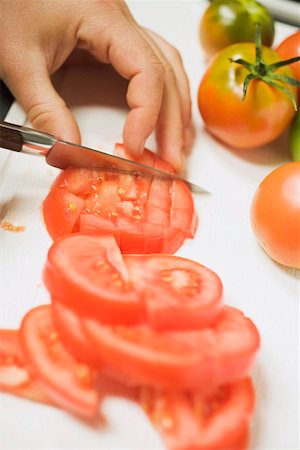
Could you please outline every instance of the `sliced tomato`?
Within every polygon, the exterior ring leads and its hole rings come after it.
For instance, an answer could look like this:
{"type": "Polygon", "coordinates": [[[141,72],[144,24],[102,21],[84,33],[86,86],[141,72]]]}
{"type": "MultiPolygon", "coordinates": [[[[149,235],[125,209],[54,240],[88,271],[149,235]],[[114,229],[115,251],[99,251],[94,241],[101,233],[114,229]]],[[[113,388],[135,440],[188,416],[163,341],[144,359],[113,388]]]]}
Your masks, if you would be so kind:
{"type": "Polygon", "coordinates": [[[191,449],[196,450],[228,450],[241,449],[247,438],[249,423],[254,410],[255,397],[251,379],[247,378],[234,384],[220,387],[208,395],[200,392],[192,393],[159,391],[149,388],[142,388],[140,392],[140,402],[151,421],[161,435],[169,450],[191,449]]]}
{"type": "Polygon", "coordinates": [[[172,389],[206,389],[233,382],[242,379],[248,374],[259,346],[259,335],[255,325],[236,308],[224,307],[222,314],[216,324],[212,327],[194,331],[171,331],[159,332],[146,325],[132,326],[107,326],[93,319],[82,318],[82,325],[97,353],[101,356],[104,366],[122,380],[128,380],[128,383],[136,385],[149,385],[172,389]]]}
{"type": "Polygon", "coordinates": [[[74,234],[56,241],[49,250],[47,262],[44,271],[44,281],[52,296],[74,309],[82,315],[96,317],[103,322],[132,324],[141,321],[142,307],[137,294],[134,290],[129,279],[128,273],[115,239],[111,236],[104,236],[98,237],[78,234],[74,234]]]}
{"type": "Polygon", "coordinates": [[[123,258],[115,240],[110,236],[91,236],[74,234],[56,241],[50,249],[44,272],[44,281],[52,297],[67,305],[81,315],[96,318],[104,323],[129,325],[146,322],[151,326],[158,329],[195,329],[213,324],[221,313],[222,305],[222,283],[218,276],[211,270],[193,261],[171,255],[128,255],[123,258]]]}
{"type": "Polygon", "coordinates": [[[99,404],[99,398],[98,393],[93,386],[95,382],[95,375],[93,371],[89,366],[78,361],[64,348],[52,322],[51,309],[51,305],[44,305],[33,309],[27,313],[22,322],[20,332],[21,341],[26,361],[34,374],[40,381],[48,396],[58,405],[74,414],[84,417],[93,417],[97,415],[99,404]]]}
{"type": "Polygon", "coordinates": [[[43,202],[43,213],[45,224],[50,235],[55,239],[59,237],[73,232],[84,204],[82,199],[76,195],[63,189],[53,188],[43,202]]]}
{"type": "MultiPolygon", "coordinates": [[[[197,221],[192,196],[186,185],[180,181],[173,181],[153,177],[85,169],[70,167],[60,174],[44,202],[43,209],[47,229],[54,240],[63,235],[79,231],[90,234],[100,233],[113,234],[117,240],[123,253],[152,253],[157,251],[162,252],[174,253],[186,238],[193,237],[196,229],[197,221]],[[160,236],[161,246],[158,248],[157,231],[160,230],[160,236]],[[179,236],[170,239],[170,229],[179,236]]],[[[146,148],[144,154],[139,158],[139,162],[167,171],[173,171],[170,165],[164,162],[146,148]]],[[[117,151],[124,157],[128,157],[123,147],[120,143],[117,151]]]]}
{"type": "Polygon", "coordinates": [[[52,298],[52,307],[51,309],[53,322],[56,329],[63,344],[74,357],[79,360],[99,369],[101,365],[101,359],[95,352],[82,328],[81,322],[78,316],[69,308],[57,300],[52,298]]]}
{"type": "Polygon", "coordinates": [[[10,393],[31,400],[44,403],[52,403],[43,390],[42,387],[29,371],[26,365],[20,342],[18,330],[0,329],[0,391],[10,393]]]}
{"type": "Polygon", "coordinates": [[[145,312],[148,324],[157,329],[196,329],[208,326],[214,323],[220,315],[222,308],[222,283],[219,277],[214,272],[194,261],[171,255],[124,255],[124,261],[131,279],[145,306],[145,312]]]}

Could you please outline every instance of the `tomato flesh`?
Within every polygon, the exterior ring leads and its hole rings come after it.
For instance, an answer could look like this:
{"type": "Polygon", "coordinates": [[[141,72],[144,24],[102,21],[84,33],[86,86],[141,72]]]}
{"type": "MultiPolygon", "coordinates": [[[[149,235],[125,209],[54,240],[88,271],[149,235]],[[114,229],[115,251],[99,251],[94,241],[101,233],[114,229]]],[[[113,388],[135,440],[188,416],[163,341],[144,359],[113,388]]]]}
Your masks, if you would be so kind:
{"type": "Polygon", "coordinates": [[[158,332],[145,325],[127,327],[119,325],[115,326],[104,325],[93,319],[82,318],[83,329],[87,334],[106,367],[117,376],[131,384],[138,385],[151,385],[159,387],[178,389],[205,389],[239,380],[245,377],[252,365],[256,353],[259,347],[259,334],[253,323],[235,308],[225,307],[216,324],[212,327],[194,331],[172,331],[158,332]]]}
{"type": "Polygon", "coordinates": [[[141,404],[153,424],[161,435],[168,449],[173,450],[191,449],[196,450],[231,450],[239,448],[246,439],[250,420],[253,414],[255,401],[254,390],[250,379],[247,378],[234,384],[220,387],[207,395],[200,392],[193,393],[162,391],[158,391],[148,388],[141,388],[140,397],[141,404]]]}
{"type": "Polygon", "coordinates": [[[35,375],[40,381],[46,393],[55,403],[74,414],[84,417],[92,417],[96,416],[98,412],[99,400],[97,391],[93,388],[94,378],[94,374],[90,367],[76,360],[65,348],[62,344],[56,331],[53,326],[51,314],[51,307],[48,305],[37,307],[27,313],[22,322],[20,331],[21,341],[26,361],[35,375]]]}

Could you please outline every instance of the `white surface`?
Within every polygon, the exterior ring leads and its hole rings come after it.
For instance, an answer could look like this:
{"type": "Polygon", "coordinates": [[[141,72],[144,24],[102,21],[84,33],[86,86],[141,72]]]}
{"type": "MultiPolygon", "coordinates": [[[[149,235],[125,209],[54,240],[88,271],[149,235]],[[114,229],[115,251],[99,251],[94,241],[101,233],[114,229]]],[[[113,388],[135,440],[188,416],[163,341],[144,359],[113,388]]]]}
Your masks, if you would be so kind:
{"type": "MultiPolygon", "coordinates": [[[[248,151],[228,150],[205,132],[196,105],[197,86],[206,65],[198,42],[197,27],[205,2],[193,2],[153,1],[149,2],[128,2],[138,21],[158,32],[180,50],[190,79],[197,136],[189,163],[189,177],[209,190],[213,195],[195,198],[199,219],[199,228],[194,240],[186,243],[178,253],[202,263],[215,270],[223,279],[226,303],[237,306],[253,319],[261,333],[262,347],[254,369],[254,376],[257,393],[257,406],[252,428],[251,449],[278,450],[298,449],[299,365],[299,313],[298,300],[299,279],[296,272],[288,270],[271,261],[257,244],[250,228],[249,209],[252,197],[260,181],[274,168],[288,160],[286,136],[261,149],[248,151]]],[[[56,172],[37,159],[16,155],[0,150],[0,217],[17,225],[25,225],[25,232],[16,234],[0,230],[0,327],[17,327],[22,317],[31,307],[48,301],[48,296],[41,282],[41,273],[50,241],[42,222],[40,207],[56,172]]],[[[123,399],[113,398],[105,402],[103,409],[107,419],[107,427],[94,429],[59,410],[1,394],[0,399],[0,450],[7,450],[147,450],[164,450],[161,441],[137,406],[123,399]]],[[[61,89],[67,101],[71,105],[80,125],[84,143],[112,148],[114,142],[121,139],[122,127],[126,111],[123,98],[125,84],[115,89],[114,95],[107,95],[112,80],[105,82],[95,69],[81,70],[66,73],[61,89]]],[[[15,104],[6,120],[22,123],[24,116],[19,107],[15,104]]],[[[277,25],[276,42],[293,30],[290,26],[277,25]]],[[[153,139],[148,144],[153,147],[153,139]]]]}

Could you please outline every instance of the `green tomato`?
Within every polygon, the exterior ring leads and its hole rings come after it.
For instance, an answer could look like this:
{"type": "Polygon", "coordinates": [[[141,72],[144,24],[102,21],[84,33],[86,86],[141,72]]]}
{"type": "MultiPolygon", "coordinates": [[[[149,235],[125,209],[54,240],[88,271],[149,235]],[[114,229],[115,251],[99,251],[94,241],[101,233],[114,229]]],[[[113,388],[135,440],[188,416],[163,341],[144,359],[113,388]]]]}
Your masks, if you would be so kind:
{"type": "Polygon", "coordinates": [[[300,111],[299,109],[291,125],[289,133],[289,146],[292,159],[292,160],[296,161],[300,161],[300,111]]]}
{"type": "Polygon", "coordinates": [[[200,41],[204,50],[208,56],[211,56],[220,50],[234,43],[245,42],[254,42],[256,24],[260,22],[262,42],[266,46],[271,47],[274,39],[274,22],[266,8],[254,0],[214,0],[204,13],[200,22],[200,41]]]}

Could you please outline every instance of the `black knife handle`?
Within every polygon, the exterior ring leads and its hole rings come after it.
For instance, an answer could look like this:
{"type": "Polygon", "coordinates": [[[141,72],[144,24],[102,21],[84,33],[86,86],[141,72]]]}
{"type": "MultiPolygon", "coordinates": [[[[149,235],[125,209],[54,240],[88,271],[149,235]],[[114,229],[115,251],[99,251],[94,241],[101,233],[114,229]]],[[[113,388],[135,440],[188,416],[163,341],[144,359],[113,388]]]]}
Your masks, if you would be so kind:
{"type": "Polygon", "coordinates": [[[4,122],[0,127],[0,147],[10,150],[19,152],[22,151],[23,145],[23,137],[21,131],[16,127],[9,126],[5,126],[4,122]]]}

